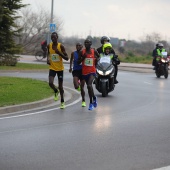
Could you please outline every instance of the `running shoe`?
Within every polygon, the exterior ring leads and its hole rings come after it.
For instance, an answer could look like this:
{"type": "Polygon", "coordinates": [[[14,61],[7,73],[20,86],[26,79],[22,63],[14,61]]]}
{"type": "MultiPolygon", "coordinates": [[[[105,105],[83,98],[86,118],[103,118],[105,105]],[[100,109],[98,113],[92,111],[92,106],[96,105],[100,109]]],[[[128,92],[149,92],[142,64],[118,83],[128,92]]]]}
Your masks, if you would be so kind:
{"type": "Polygon", "coordinates": [[[64,109],[65,107],[65,102],[61,102],[60,109],[64,109]]]}
{"type": "Polygon", "coordinates": [[[54,98],[54,100],[57,101],[58,100],[59,90],[55,93],[54,98]]]}
{"type": "Polygon", "coordinates": [[[79,91],[81,91],[81,87],[80,86],[76,89],[79,91]]]}
{"type": "Polygon", "coordinates": [[[84,100],[82,103],[82,107],[86,107],[86,104],[84,100]]]}
{"type": "Polygon", "coordinates": [[[96,109],[97,105],[97,97],[95,95],[95,98],[93,100],[93,105],[96,109]]]}
{"type": "Polygon", "coordinates": [[[90,102],[88,110],[93,110],[94,108],[93,104],[91,103],[90,102]]]}

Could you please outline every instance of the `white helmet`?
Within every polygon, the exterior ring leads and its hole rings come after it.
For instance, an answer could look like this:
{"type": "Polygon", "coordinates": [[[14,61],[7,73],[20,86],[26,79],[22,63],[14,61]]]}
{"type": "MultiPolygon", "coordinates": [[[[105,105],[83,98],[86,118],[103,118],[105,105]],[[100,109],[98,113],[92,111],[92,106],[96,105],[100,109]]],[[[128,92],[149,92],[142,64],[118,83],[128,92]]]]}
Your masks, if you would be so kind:
{"type": "Polygon", "coordinates": [[[158,43],[158,47],[161,48],[165,47],[164,46],[162,43],[158,43]]]}

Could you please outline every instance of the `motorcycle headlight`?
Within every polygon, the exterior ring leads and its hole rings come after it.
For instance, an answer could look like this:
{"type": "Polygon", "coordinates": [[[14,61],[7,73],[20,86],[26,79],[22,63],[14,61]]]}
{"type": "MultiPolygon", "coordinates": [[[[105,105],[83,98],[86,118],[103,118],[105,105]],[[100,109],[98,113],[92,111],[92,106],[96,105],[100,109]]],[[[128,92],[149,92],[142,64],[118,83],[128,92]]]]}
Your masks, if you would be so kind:
{"type": "Polygon", "coordinates": [[[167,62],[163,59],[160,60],[164,63],[167,62]]]}
{"type": "Polygon", "coordinates": [[[104,73],[106,74],[104,75],[109,75],[113,70],[113,68],[112,68],[104,73]]]}
{"type": "Polygon", "coordinates": [[[104,75],[103,71],[99,70],[98,68],[97,71],[100,75],[104,75]]]}

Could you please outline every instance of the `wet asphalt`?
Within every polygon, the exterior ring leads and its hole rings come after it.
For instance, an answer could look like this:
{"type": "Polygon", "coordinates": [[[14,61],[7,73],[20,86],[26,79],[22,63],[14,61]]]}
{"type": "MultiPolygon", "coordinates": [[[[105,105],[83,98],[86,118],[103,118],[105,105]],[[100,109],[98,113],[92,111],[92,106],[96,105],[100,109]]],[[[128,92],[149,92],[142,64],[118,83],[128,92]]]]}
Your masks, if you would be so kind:
{"type": "MultiPolygon", "coordinates": [[[[98,107],[92,111],[88,111],[88,107],[82,108],[80,94],[75,93],[72,101],[67,103],[67,107],[63,110],[53,106],[43,110],[30,112],[26,114],[17,114],[0,117],[0,169],[7,170],[30,170],[34,169],[49,170],[113,170],[150,170],[170,165],[170,113],[169,109],[170,89],[170,80],[162,78],[158,79],[152,72],[146,73],[119,71],[118,76],[119,84],[117,84],[114,91],[110,93],[107,97],[103,98],[97,90],[94,91],[98,98],[98,107]]],[[[73,89],[71,74],[66,73],[64,82],[66,87],[73,89]]],[[[39,73],[38,77],[43,80],[47,78],[46,72],[44,73],[39,73]]],[[[19,73],[23,76],[27,76],[36,77],[35,73],[19,73]]],[[[88,95],[86,90],[86,103],[89,103],[88,95]]],[[[8,73],[0,73],[2,75],[8,73]]]]}

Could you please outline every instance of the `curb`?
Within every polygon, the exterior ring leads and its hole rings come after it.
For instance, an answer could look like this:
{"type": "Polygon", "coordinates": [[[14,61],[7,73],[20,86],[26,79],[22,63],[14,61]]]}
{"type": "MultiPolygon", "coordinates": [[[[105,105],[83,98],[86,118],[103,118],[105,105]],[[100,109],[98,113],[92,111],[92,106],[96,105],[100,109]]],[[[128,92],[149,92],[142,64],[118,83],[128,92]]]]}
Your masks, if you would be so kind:
{"type": "MultiPolygon", "coordinates": [[[[58,101],[54,101],[54,97],[49,97],[51,98],[44,99],[39,101],[23,104],[11,106],[8,106],[0,108],[0,115],[13,113],[24,112],[39,110],[42,110],[47,108],[48,107],[54,106],[56,107],[60,105],[60,97],[58,101]]],[[[69,101],[72,97],[71,92],[70,94],[67,90],[63,91],[65,92],[65,102],[69,101]]]]}

